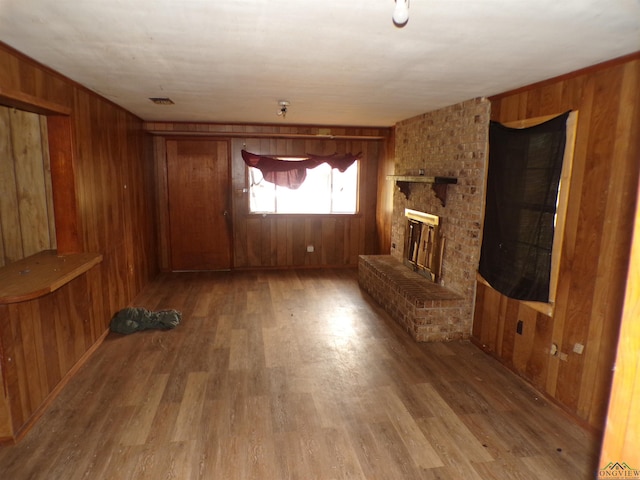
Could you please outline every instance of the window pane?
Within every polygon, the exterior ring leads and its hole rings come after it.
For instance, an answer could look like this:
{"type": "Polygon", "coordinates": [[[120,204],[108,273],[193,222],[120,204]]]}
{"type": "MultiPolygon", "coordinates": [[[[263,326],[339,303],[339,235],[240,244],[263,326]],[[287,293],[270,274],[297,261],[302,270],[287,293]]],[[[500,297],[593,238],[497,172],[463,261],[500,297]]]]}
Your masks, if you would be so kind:
{"type": "Polygon", "coordinates": [[[298,189],[292,190],[285,187],[276,187],[277,203],[277,213],[331,213],[330,193],[331,185],[331,167],[327,164],[323,164],[313,169],[308,169],[306,179],[298,189]]]}
{"type": "Polygon", "coordinates": [[[262,173],[257,169],[248,167],[250,190],[250,212],[257,213],[302,214],[323,214],[338,213],[345,214],[356,213],[357,207],[358,162],[354,162],[344,173],[332,168],[326,163],[312,169],[308,169],[306,179],[298,189],[292,190],[285,187],[277,186],[263,179],[262,173]]]}
{"type": "Polygon", "coordinates": [[[357,206],[357,185],[358,163],[356,160],[343,174],[337,170],[333,169],[333,190],[332,209],[333,213],[355,213],[357,206]]]}
{"type": "Polygon", "coordinates": [[[250,198],[250,212],[271,213],[275,213],[276,199],[276,192],[275,185],[265,180],[264,179],[260,170],[253,168],[249,168],[250,198]]]}

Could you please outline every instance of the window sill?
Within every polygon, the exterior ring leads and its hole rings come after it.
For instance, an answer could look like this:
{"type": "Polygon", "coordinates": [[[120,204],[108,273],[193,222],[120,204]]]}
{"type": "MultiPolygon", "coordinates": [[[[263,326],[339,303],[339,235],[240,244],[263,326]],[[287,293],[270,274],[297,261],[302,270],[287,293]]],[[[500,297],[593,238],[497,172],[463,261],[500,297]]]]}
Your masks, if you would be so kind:
{"type": "MultiPolygon", "coordinates": [[[[554,303],[550,302],[548,303],[531,301],[519,300],[515,300],[549,317],[553,317],[554,311],[554,303]]],[[[477,272],[476,277],[477,282],[481,283],[486,286],[493,289],[493,287],[477,272]]]]}
{"type": "Polygon", "coordinates": [[[95,253],[86,253],[59,255],[53,250],[46,250],[0,268],[0,304],[6,304],[22,302],[42,297],[58,289],[84,273],[102,261],[102,255],[95,253]]]}
{"type": "Polygon", "coordinates": [[[280,218],[287,217],[300,218],[304,217],[325,218],[334,218],[355,217],[359,217],[362,215],[358,212],[354,213],[271,213],[250,212],[245,215],[250,218],[255,217],[276,217],[280,218]]]}

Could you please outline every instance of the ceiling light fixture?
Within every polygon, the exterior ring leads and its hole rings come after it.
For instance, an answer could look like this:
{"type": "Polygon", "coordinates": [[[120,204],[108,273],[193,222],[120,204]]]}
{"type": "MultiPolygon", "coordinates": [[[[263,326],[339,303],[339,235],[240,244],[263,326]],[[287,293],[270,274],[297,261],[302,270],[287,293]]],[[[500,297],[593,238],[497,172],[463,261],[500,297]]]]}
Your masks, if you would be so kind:
{"type": "Polygon", "coordinates": [[[278,116],[282,116],[283,120],[286,116],[287,112],[290,102],[285,100],[282,100],[278,102],[279,106],[280,107],[278,112],[277,113],[278,116]]]}
{"type": "Polygon", "coordinates": [[[409,0],[395,0],[396,4],[392,17],[395,26],[401,28],[407,24],[409,15],[409,0]]]}

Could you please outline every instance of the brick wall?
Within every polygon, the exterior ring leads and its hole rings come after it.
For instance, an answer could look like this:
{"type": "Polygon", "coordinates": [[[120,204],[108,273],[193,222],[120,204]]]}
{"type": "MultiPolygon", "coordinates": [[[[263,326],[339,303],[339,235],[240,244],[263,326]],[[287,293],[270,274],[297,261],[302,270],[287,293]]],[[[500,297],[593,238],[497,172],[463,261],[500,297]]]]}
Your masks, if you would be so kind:
{"type": "Polygon", "coordinates": [[[473,307],[475,295],[475,274],[479,262],[486,167],[490,105],[488,99],[478,98],[405,120],[396,124],[395,175],[417,175],[422,168],[426,176],[457,176],[458,184],[448,186],[446,206],[442,206],[429,184],[412,184],[410,198],[406,199],[397,187],[393,191],[392,246],[391,255],[401,260],[403,255],[406,220],[404,216],[404,208],[410,208],[441,216],[441,230],[445,238],[441,285],[465,297],[460,326],[464,338],[470,335],[473,318],[473,307]]]}

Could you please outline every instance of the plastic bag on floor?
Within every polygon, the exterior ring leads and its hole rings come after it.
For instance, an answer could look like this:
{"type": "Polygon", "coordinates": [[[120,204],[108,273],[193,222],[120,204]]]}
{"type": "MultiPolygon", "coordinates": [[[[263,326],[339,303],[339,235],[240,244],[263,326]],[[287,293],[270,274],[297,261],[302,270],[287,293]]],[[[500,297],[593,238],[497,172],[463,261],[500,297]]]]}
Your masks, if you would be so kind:
{"type": "Polygon", "coordinates": [[[138,307],[128,307],[117,312],[112,319],[110,323],[110,330],[117,333],[127,334],[150,329],[158,329],[165,330],[174,328],[180,323],[182,314],[175,310],[165,310],[154,312],[138,307]]]}

